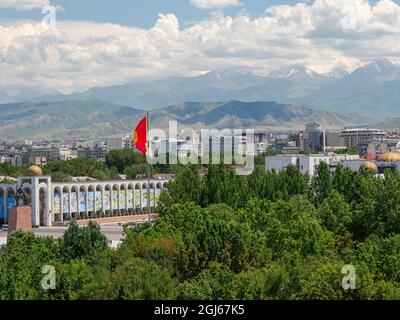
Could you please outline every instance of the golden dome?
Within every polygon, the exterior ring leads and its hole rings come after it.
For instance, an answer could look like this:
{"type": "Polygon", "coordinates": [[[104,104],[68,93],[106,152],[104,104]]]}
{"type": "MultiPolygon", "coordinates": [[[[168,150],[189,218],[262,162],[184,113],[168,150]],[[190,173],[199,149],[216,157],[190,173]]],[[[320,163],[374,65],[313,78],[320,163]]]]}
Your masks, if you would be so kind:
{"type": "Polygon", "coordinates": [[[376,164],[374,162],[366,161],[368,162],[364,162],[361,166],[361,168],[363,168],[367,169],[373,173],[376,174],[378,173],[378,169],[376,164]]]}
{"type": "Polygon", "coordinates": [[[394,152],[386,152],[382,154],[381,154],[379,158],[379,160],[384,161],[400,161],[400,153],[394,152]]]}
{"type": "Polygon", "coordinates": [[[33,165],[34,166],[30,166],[27,170],[27,175],[30,176],[42,176],[42,170],[39,166],[33,165]]]}

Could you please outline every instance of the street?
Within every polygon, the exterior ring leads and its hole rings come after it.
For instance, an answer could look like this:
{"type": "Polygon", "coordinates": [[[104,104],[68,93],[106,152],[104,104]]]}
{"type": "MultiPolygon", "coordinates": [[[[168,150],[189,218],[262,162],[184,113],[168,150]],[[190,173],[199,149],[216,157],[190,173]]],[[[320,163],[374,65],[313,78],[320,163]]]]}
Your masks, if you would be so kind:
{"type": "MultiPolygon", "coordinates": [[[[106,236],[110,243],[112,247],[116,247],[120,242],[123,238],[123,227],[120,225],[100,225],[102,233],[106,236]]],[[[45,237],[50,236],[56,239],[62,236],[67,229],[67,226],[61,226],[59,227],[45,227],[35,228],[31,231],[36,235],[45,237]]],[[[0,232],[0,245],[6,244],[7,240],[7,232],[2,230],[0,232]]]]}

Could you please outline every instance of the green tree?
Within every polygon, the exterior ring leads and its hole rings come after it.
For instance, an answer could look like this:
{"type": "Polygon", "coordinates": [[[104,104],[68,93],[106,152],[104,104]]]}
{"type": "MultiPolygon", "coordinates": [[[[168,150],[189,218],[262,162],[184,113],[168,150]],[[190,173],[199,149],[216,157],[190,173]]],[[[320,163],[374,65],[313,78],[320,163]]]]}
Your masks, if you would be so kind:
{"type": "Polygon", "coordinates": [[[176,299],[177,293],[177,283],[172,277],[169,270],[158,266],[154,261],[138,258],[131,258],[131,259],[124,261],[123,264],[117,266],[113,273],[106,289],[106,297],[110,299],[123,300],[165,300],[176,299]]]}
{"type": "Polygon", "coordinates": [[[53,262],[57,260],[58,256],[58,249],[57,244],[51,237],[43,238],[37,237],[30,233],[16,232],[8,238],[7,244],[0,248],[0,298],[7,300],[24,300],[47,299],[51,291],[42,289],[41,282],[43,277],[42,268],[46,265],[53,265],[53,262]]]}
{"type": "Polygon", "coordinates": [[[123,149],[119,150],[112,150],[106,154],[106,163],[109,168],[116,167],[119,173],[123,173],[126,167],[130,165],[138,164],[142,164],[146,163],[146,157],[139,152],[129,149],[123,149]]]}
{"type": "Polygon", "coordinates": [[[332,191],[332,192],[323,202],[317,210],[318,216],[322,220],[322,225],[332,232],[339,246],[344,246],[352,244],[351,235],[351,228],[353,216],[352,215],[351,206],[347,203],[342,195],[336,191],[332,191]]]}
{"type": "Polygon", "coordinates": [[[332,178],[329,166],[324,162],[320,162],[317,170],[315,175],[312,180],[312,185],[310,189],[310,198],[316,206],[319,206],[330,194],[333,188],[332,178]]]}
{"type": "Polygon", "coordinates": [[[69,227],[62,237],[59,239],[60,253],[63,260],[68,261],[81,258],[92,258],[109,250],[108,241],[105,235],[101,233],[100,227],[97,223],[90,221],[88,226],[80,228],[74,220],[70,222],[69,227]]]}

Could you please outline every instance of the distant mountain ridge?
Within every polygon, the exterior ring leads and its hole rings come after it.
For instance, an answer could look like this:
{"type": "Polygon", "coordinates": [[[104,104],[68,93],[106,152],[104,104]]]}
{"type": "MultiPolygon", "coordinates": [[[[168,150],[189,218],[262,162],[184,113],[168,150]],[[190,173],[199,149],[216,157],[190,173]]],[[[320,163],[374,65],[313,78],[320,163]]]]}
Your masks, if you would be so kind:
{"type": "Polygon", "coordinates": [[[305,123],[313,121],[319,122],[327,129],[338,128],[359,124],[367,124],[371,122],[371,119],[357,114],[343,114],[322,110],[316,110],[302,106],[297,106],[286,104],[281,104],[274,102],[245,102],[232,100],[228,102],[211,103],[188,102],[181,104],[173,105],[165,108],[154,110],[152,123],[161,128],[168,128],[167,120],[176,120],[181,124],[194,128],[209,127],[218,129],[229,128],[251,128],[259,130],[297,130],[304,129],[305,123]]]}
{"type": "Polygon", "coordinates": [[[130,120],[144,112],[134,108],[107,103],[95,100],[87,101],[73,101],[26,103],[4,104],[0,104],[0,136],[7,138],[26,138],[49,139],[74,138],[79,139],[80,137],[89,138],[101,136],[106,137],[110,135],[118,135],[126,133],[128,126],[134,127],[130,120]]]}
{"type": "MultiPolygon", "coordinates": [[[[11,138],[53,139],[93,139],[117,136],[133,132],[140,118],[144,116],[145,111],[127,106],[122,106],[95,100],[73,101],[8,104],[0,105],[0,136],[11,138]]],[[[227,102],[189,102],[173,105],[155,110],[150,113],[152,128],[168,129],[170,120],[177,121],[180,129],[187,127],[195,129],[208,128],[220,129],[229,128],[265,130],[299,130],[304,128],[304,124],[311,121],[318,121],[327,129],[370,123],[371,119],[355,114],[343,114],[322,110],[314,110],[306,107],[272,102],[243,102],[234,100],[227,102]]]]}
{"type": "MultiPolygon", "coordinates": [[[[359,113],[368,116],[383,119],[393,117],[400,117],[400,66],[395,64],[388,60],[379,60],[355,70],[351,74],[341,69],[336,69],[326,74],[319,74],[303,66],[288,66],[273,71],[269,74],[263,76],[235,71],[210,72],[194,77],[172,77],[151,81],[137,81],[121,85],[101,88],[93,88],[84,92],[65,95],[32,96],[33,101],[82,101],[94,99],[118,105],[129,105],[139,109],[149,110],[190,101],[201,101],[205,102],[239,100],[247,102],[258,101],[278,101],[285,104],[303,105],[316,109],[322,109],[331,111],[359,113]]],[[[0,92],[0,101],[8,101],[12,98],[0,92]]],[[[15,99],[19,101],[23,98],[19,95],[15,99]]]]}

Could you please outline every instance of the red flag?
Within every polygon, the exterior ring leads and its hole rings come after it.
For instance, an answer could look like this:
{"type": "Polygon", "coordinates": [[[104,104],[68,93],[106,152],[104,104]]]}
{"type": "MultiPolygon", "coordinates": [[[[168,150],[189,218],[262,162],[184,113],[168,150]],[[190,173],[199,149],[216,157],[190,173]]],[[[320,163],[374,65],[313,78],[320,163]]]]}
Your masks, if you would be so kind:
{"type": "Polygon", "coordinates": [[[136,149],[142,153],[142,154],[146,154],[147,152],[147,117],[144,117],[140,122],[137,127],[134,133],[134,141],[136,149]]]}

